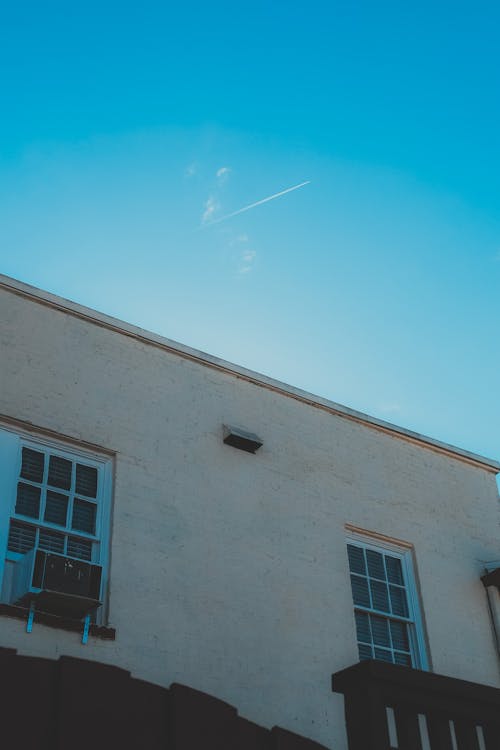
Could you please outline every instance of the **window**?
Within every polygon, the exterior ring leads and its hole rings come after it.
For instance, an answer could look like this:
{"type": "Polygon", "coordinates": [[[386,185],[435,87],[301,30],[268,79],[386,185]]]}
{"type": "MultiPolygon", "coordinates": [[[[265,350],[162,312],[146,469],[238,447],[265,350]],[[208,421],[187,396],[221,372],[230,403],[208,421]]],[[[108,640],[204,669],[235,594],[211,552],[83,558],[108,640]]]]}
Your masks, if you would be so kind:
{"type": "Polygon", "coordinates": [[[354,538],[347,545],[359,656],[360,660],[376,659],[423,669],[427,666],[425,655],[422,626],[419,613],[410,550],[382,546],[354,538]]]}
{"type": "Polygon", "coordinates": [[[55,441],[48,442],[37,437],[21,434],[5,429],[0,429],[0,587],[2,601],[10,602],[12,577],[15,563],[28,551],[35,548],[98,564],[103,566],[103,588],[105,584],[109,531],[110,503],[110,459],[84,450],[79,450],[55,441]]]}

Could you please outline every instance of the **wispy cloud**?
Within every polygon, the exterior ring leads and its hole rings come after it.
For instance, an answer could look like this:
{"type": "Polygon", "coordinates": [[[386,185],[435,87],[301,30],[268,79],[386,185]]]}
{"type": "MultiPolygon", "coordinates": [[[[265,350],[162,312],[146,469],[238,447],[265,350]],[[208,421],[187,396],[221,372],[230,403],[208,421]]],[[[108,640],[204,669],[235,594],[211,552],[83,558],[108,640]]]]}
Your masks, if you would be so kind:
{"type": "MultiPolygon", "coordinates": [[[[248,243],[249,239],[249,238],[248,234],[244,233],[242,233],[235,236],[232,236],[230,240],[229,241],[229,245],[232,246],[238,246],[245,243],[248,243]]],[[[231,233],[232,234],[231,230],[229,230],[231,233]]]]}
{"type": "Polygon", "coordinates": [[[185,177],[189,178],[195,176],[197,173],[198,169],[198,165],[194,162],[187,166],[184,172],[185,177]]]}
{"type": "Polygon", "coordinates": [[[310,183],[312,181],[308,180],[301,183],[264,198],[260,200],[245,206],[231,213],[205,223],[208,225],[219,223],[242,213],[275,199],[300,188],[310,183]]]}
{"type": "Polygon", "coordinates": [[[202,224],[213,223],[213,218],[212,218],[219,208],[220,206],[215,196],[211,195],[207,200],[204,205],[204,209],[202,215],[202,224]]]}
{"type": "Polygon", "coordinates": [[[255,259],[256,255],[256,251],[247,249],[242,253],[238,270],[238,273],[244,275],[249,273],[253,268],[253,263],[255,259]]]}
{"type": "Polygon", "coordinates": [[[231,168],[227,166],[222,166],[217,170],[216,175],[217,180],[219,185],[224,184],[227,180],[231,171],[231,168]]]}
{"type": "Polygon", "coordinates": [[[249,251],[244,252],[242,256],[243,261],[247,263],[251,263],[254,259],[256,255],[256,251],[252,250],[247,250],[249,251]]]}

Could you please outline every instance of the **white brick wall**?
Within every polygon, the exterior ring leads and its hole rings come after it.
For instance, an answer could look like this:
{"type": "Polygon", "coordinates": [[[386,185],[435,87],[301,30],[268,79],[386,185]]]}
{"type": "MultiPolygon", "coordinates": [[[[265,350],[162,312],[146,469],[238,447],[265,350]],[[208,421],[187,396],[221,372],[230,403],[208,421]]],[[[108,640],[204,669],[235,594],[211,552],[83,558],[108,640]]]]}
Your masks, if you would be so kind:
{"type": "Polygon", "coordinates": [[[500,686],[499,671],[484,590],[479,581],[483,560],[500,559],[498,499],[494,475],[463,460],[334,414],[279,393],[26,298],[0,290],[0,414],[116,452],[108,623],[118,629],[115,643],[92,639],[83,647],[76,635],[37,626],[29,636],[20,621],[0,618],[1,644],[18,648],[21,653],[55,657],[62,653],[109,662],[130,669],[136,676],[168,686],[174,680],[208,692],[237,706],[243,716],[265,725],[278,724],[341,750],[344,744],[341,698],[330,693],[330,675],[358,660],[345,548],[345,523],[413,543],[433,670],[444,674],[500,686]],[[258,434],[265,444],[254,457],[222,444],[222,423],[236,424],[258,434]]]}

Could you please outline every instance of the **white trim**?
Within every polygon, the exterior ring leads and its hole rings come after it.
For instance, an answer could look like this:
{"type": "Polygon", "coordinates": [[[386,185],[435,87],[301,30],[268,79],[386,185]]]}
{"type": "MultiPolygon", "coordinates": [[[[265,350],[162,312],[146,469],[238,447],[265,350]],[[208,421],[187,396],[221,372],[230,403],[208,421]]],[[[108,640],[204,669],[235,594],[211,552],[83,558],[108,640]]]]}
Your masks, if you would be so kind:
{"type": "Polygon", "coordinates": [[[367,547],[372,547],[376,550],[379,547],[388,550],[392,550],[399,554],[406,552],[413,549],[413,544],[382,534],[378,532],[365,530],[347,523],[345,526],[346,532],[346,537],[360,542],[367,547]]]}
{"type": "Polygon", "coordinates": [[[358,531],[348,531],[346,535],[346,543],[356,544],[370,550],[390,553],[401,560],[404,585],[407,594],[409,614],[408,618],[393,616],[374,608],[365,608],[357,605],[353,605],[355,609],[369,613],[371,612],[390,619],[395,619],[409,624],[410,643],[412,656],[415,661],[414,667],[428,671],[429,667],[423,621],[416,582],[416,574],[413,557],[413,547],[407,543],[398,544],[395,540],[384,539],[377,535],[368,533],[364,534],[358,531]]]}
{"type": "Polygon", "coordinates": [[[4,275],[0,274],[0,288],[12,293],[107,329],[159,348],[207,367],[215,369],[312,406],[393,436],[476,466],[496,474],[500,472],[500,462],[471,452],[371,416],[289,385],[282,382],[150,332],[61,297],[50,293],[4,275]]]}
{"type": "Polygon", "coordinates": [[[14,435],[23,439],[49,447],[55,450],[60,450],[66,453],[73,453],[76,457],[83,456],[93,461],[102,462],[108,461],[116,455],[116,452],[97,445],[92,444],[72,436],[54,432],[53,430],[48,429],[19,420],[14,419],[5,415],[0,415],[0,431],[10,432],[14,435]]]}

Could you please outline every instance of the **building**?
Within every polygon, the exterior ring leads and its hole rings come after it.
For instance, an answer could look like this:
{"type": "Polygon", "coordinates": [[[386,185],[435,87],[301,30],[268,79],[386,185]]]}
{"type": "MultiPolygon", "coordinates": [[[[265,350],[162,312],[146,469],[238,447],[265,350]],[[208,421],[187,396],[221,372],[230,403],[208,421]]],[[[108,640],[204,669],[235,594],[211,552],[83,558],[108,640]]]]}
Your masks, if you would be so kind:
{"type": "Polygon", "coordinates": [[[496,581],[486,589],[480,578],[500,566],[499,498],[495,477],[499,463],[381,421],[194,350],[14,280],[0,276],[0,584],[0,643],[21,655],[48,658],[77,657],[130,670],[133,677],[163,686],[180,682],[236,706],[242,716],[264,727],[278,725],[336,750],[347,748],[343,698],[331,692],[331,676],[369,657],[384,661],[391,674],[407,674],[388,663],[406,665],[454,680],[500,689],[498,640],[499,598],[496,581]],[[34,596],[34,622],[29,623],[30,596],[22,596],[21,568],[34,548],[96,565],[103,572],[97,596],[103,602],[86,628],[83,614],[34,596]]]}

